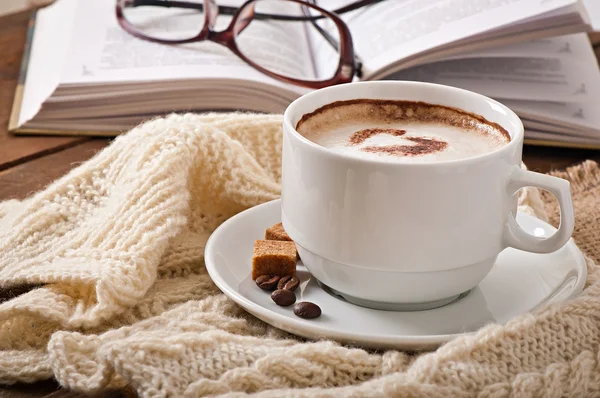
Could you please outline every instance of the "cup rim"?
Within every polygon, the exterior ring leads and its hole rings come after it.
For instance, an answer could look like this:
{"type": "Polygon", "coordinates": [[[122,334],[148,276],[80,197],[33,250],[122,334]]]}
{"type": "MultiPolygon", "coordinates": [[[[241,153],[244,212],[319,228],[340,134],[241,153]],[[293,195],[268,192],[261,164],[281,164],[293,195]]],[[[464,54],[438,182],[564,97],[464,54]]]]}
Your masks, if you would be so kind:
{"type": "MultiPolygon", "coordinates": [[[[472,164],[493,156],[499,156],[513,150],[515,146],[522,145],[524,134],[524,126],[517,114],[504,104],[481,94],[468,90],[446,85],[425,82],[403,81],[369,81],[349,83],[323,88],[303,95],[292,102],[285,110],[283,123],[284,127],[284,133],[288,133],[301,143],[325,155],[342,159],[348,161],[380,165],[382,167],[395,167],[405,166],[425,168],[441,165],[455,165],[460,166],[472,164]],[[507,116],[516,122],[517,128],[508,143],[490,152],[466,158],[428,162],[406,162],[401,160],[391,161],[386,161],[370,158],[361,158],[343,153],[332,151],[308,139],[298,132],[292,122],[293,116],[298,113],[297,109],[303,102],[311,102],[314,98],[338,91],[346,90],[348,85],[356,86],[358,91],[361,86],[397,86],[399,90],[403,87],[409,87],[422,86],[454,92],[457,94],[471,96],[475,99],[493,105],[492,108],[501,108],[507,116]]],[[[361,99],[380,99],[375,96],[352,96],[343,100],[361,99]]],[[[436,105],[453,106],[445,104],[438,104],[431,102],[436,105]]],[[[331,100],[330,103],[342,100],[331,100]]],[[[505,126],[499,123],[503,128],[505,126]]]]}

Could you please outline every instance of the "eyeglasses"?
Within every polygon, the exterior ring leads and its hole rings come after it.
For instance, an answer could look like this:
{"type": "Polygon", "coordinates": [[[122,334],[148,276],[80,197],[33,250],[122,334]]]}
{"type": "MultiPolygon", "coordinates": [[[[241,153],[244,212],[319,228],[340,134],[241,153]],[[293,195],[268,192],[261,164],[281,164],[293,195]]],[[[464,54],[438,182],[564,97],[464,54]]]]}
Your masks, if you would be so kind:
{"type": "Polygon", "coordinates": [[[353,77],[361,75],[361,63],[354,53],[352,38],[348,27],[337,14],[349,12],[384,0],[360,0],[333,11],[326,10],[309,1],[297,0],[248,0],[241,7],[217,6],[214,0],[171,1],[167,0],[118,0],[116,7],[117,20],[123,29],[141,39],[164,44],[183,44],[210,41],[224,46],[252,67],[266,75],[285,82],[315,89],[352,81],[353,77]],[[224,30],[215,30],[218,15],[230,15],[230,21],[224,30]]]}

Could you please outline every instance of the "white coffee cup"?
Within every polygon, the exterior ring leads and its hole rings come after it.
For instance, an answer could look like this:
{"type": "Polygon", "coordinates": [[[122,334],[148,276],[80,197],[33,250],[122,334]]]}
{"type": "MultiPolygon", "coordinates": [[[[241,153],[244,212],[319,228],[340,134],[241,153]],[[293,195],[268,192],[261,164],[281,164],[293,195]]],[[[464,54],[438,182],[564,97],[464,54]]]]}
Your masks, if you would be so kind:
{"type": "Polygon", "coordinates": [[[520,169],[524,132],[522,123],[516,114],[500,103],[484,96],[458,88],[418,82],[383,81],[346,84],[323,89],[306,94],[289,105],[284,116],[282,183],[282,220],[284,228],[296,244],[303,263],[320,282],[354,303],[379,308],[420,309],[442,305],[473,288],[488,274],[500,252],[509,247],[536,253],[547,253],[557,250],[567,242],[573,232],[574,218],[569,181],[520,169]],[[454,107],[477,114],[504,127],[510,133],[511,141],[495,151],[466,159],[431,163],[387,162],[339,154],[308,140],[296,131],[295,126],[302,116],[332,102],[359,98],[418,101],[454,107]],[[518,189],[529,186],[543,188],[556,196],[560,205],[561,222],[557,232],[547,239],[532,236],[521,229],[515,220],[518,189]]]}

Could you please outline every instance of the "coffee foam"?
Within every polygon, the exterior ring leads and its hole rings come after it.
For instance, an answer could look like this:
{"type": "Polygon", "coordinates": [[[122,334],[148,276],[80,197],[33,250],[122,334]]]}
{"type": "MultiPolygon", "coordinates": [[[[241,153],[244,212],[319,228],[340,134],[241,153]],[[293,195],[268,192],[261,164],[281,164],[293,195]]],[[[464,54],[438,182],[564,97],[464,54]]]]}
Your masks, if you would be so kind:
{"type": "Polygon", "coordinates": [[[333,151],[357,157],[388,161],[415,162],[433,162],[466,158],[490,152],[510,142],[510,136],[504,128],[481,117],[455,108],[421,102],[359,99],[355,100],[334,102],[302,117],[296,127],[297,131],[308,139],[333,151]]]}

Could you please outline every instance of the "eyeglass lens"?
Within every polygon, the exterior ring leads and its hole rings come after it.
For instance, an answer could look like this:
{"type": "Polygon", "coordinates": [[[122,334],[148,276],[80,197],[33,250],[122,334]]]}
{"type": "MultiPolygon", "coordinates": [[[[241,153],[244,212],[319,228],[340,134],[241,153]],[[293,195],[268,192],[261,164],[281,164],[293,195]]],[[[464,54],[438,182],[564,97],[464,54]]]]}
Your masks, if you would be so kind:
{"type": "Polygon", "coordinates": [[[190,4],[190,8],[158,6],[153,4],[158,2],[152,2],[144,3],[133,6],[127,6],[123,8],[123,15],[125,19],[141,33],[151,38],[163,40],[186,40],[196,37],[201,31],[204,25],[205,16],[203,8],[204,0],[186,0],[185,2],[190,4]]]}
{"type": "MultiPolygon", "coordinates": [[[[235,42],[241,54],[257,66],[275,74],[291,78],[312,81],[320,81],[332,78],[335,74],[339,61],[339,52],[340,34],[334,23],[315,9],[291,1],[277,0],[258,0],[247,5],[245,10],[239,10],[240,17],[234,27],[235,42]],[[325,37],[318,28],[326,32],[325,37]],[[284,20],[288,16],[292,20],[284,20]]],[[[169,7],[155,5],[156,1],[141,2],[132,7],[124,7],[123,12],[124,18],[141,33],[151,38],[163,40],[187,40],[198,36],[204,25],[205,18],[202,0],[186,0],[190,8],[173,6],[169,7]]],[[[231,15],[219,15],[215,29],[224,30],[232,19],[231,15]]]]}
{"type": "Polygon", "coordinates": [[[304,7],[296,3],[277,0],[260,0],[253,3],[255,16],[246,27],[246,23],[242,18],[238,19],[238,24],[242,27],[234,26],[235,40],[240,52],[250,60],[261,67],[277,74],[297,79],[317,81],[326,80],[334,76],[339,62],[339,50],[337,45],[340,41],[338,29],[333,22],[316,10],[309,7],[304,7]],[[328,43],[325,38],[306,17],[313,17],[316,24],[327,31],[333,39],[335,45],[328,43]],[[267,15],[278,15],[301,19],[296,21],[292,20],[277,20],[267,15]],[[281,48],[290,48],[294,49],[292,56],[281,48]]]}

